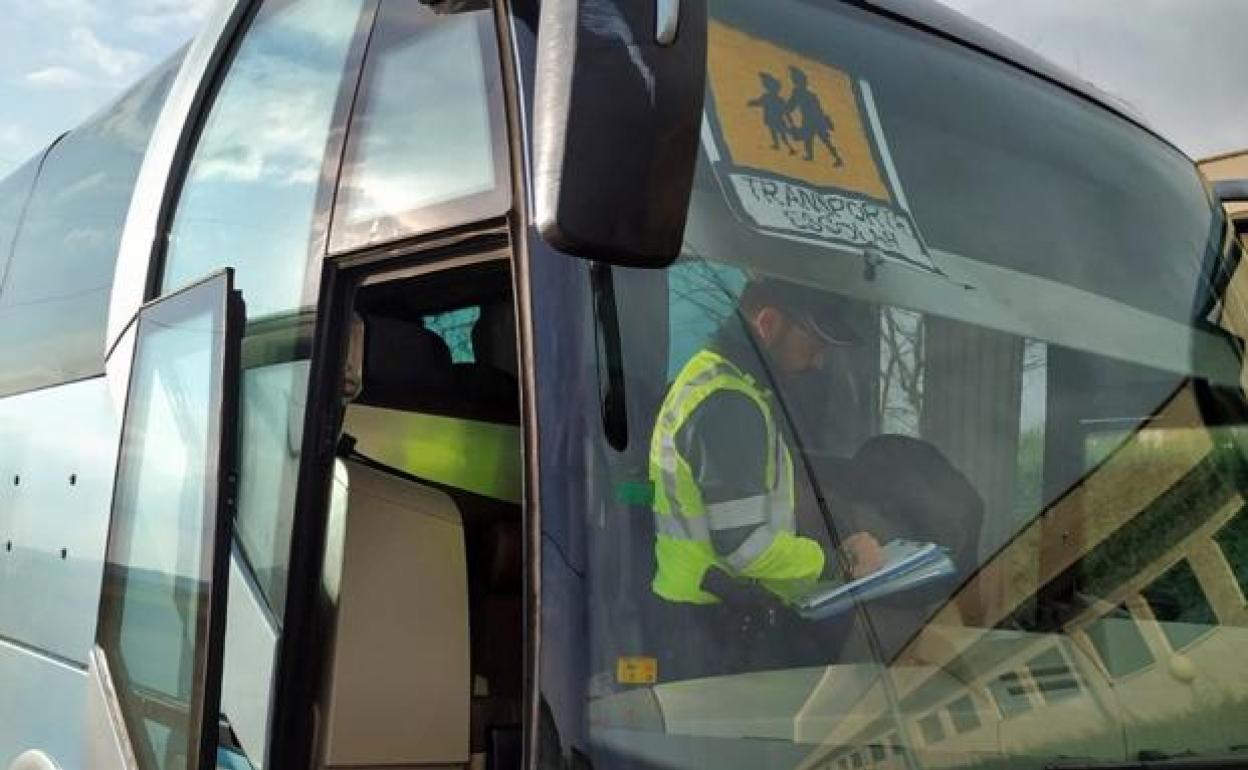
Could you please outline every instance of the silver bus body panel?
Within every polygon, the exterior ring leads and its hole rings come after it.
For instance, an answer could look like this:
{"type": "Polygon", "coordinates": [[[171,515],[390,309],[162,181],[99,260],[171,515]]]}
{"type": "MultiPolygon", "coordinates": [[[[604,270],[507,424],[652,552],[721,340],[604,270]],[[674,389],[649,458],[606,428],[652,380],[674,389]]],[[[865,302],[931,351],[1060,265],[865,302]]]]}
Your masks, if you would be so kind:
{"type": "MultiPolygon", "coordinates": [[[[0,488],[0,637],[85,668],[94,637],[102,577],[113,478],[118,449],[119,423],[104,377],[0,399],[0,472],[4,481],[0,488]]],[[[0,677],[8,687],[14,680],[0,677]]]]}
{"type": "Polygon", "coordinates": [[[0,768],[8,768],[23,755],[33,750],[41,751],[58,766],[67,770],[87,767],[83,760],[80,725],[85,706],[88,679],[85,671],[18,645],[0,640],[0,680],[3,684],[4,717],[0,719],[0,768]]]}
{"type": "Polygon", "coordinates": [[[84,766],[96,770],[133,770],[137,765],[121,732],[122,728],[115,698],[103,660],[103,652],[94,647],[91,654],[87,675],[86,700],[83,712],[86,718],[84,735],[77,736],[77,740],[84,745],[88,763],[84,766]]]}
{"type": "Polygon", "coordinates": [[[246,567],[235,544],[230,565],[222,681],[221,708],[247,757],[258,770],[262,770],[267,751],[272,689],[276,667],[278,633],[271,616],[254,582],[246,576],[246,567]]]}
{"type": "Polygon", "coordinates": [[[111,350],[143,304],[157,242],[157,233],[162,207],[174,173],[178,150],[187,127],[195,118],[194,112],[211,65],[220,47],[228,43],[226,37],[236,10],[249,0],[217,0],[189,48],[160,113],[136,182],[120,244],[111,296],[105,349],[111,350]]]}
{"type": "MultiPolygon", "coordinates": [[[[126,327],[120,340],[113,348],[105,363],[105,379],[117,427],[116,444],[120,447],[120,426],[126,402],[137,337],[135,323],[126,327]]],[[[111,508],[111,488],[110,490],[110,510],[111,508]]]]}
{"type": "Polygon", "coordinates": [[[35,750],[31,750],[20,755],[11,766],[9,770],[61,770],[60,766],[48,755],[44,752],[35,750]]]}

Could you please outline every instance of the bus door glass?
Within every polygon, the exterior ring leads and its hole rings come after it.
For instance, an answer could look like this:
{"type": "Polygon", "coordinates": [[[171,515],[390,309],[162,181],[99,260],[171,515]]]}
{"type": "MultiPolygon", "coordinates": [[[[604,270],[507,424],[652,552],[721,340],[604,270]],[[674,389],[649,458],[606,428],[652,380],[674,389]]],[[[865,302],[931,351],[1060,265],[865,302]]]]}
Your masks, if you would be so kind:
{"type": "Polygon", "coordinates": [[[333,218],[329,251],[336,254],[504,215],[510,207],[509,151],[503,102],[503,79],[493,12],[472,2],[454,10],[417,3],[382,3],[369,47],[348,133],[333,218]]]}
{"type": "Polygon", "coordinates": [[[113,505],[97,636],[91,669],[112,708],[94,711],[91,736],[114,736],[121,751],[93,750],[94,757],[119,756],[137,760],[137,770],[194,770],[215,767],[228,541],[236,494],[234,441],[237,428],[238,359],[243,315],[241,296],[232,290],[232,274],[227,271],[151,304],[140,312],[113,505]],[[112,724],[98,722],[107,714],[112,724]]]}

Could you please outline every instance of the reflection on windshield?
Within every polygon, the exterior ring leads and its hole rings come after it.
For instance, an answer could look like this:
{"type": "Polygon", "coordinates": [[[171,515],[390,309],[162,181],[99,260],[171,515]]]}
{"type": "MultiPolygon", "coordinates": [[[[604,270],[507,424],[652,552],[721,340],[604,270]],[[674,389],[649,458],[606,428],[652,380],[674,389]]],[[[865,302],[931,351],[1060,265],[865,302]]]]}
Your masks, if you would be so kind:
{"type": "MultiPolygon", "coordinates": [[[[1189,162],[1126,122],[989,61],[848,12],[793,3],[767,10],[726,0],[714,8],[707,124],[683,257],[664,272],[614,270],[621,350],[586,343],[582,369],[623,372],[630,441],[623,448],[601,436],[601,404],[586,405],[587,499],[565,516],[585,522],[583,566],[557,504],[546,503],[546,573],[548,645],[573,636],[567,615],[583,589],[588,624],[583,741],[566,690],[543,683],[557,731],[599,767],[884,768],[1051,765],[1234,753],[1247,743],[1248,670],[1233,664],[1248,614],[1248,510],[1244,497],[1240,263],[1189,162]]],[[[582,459],[552,453],[545,473],[576,474],[582,459]]]]}
{"type": "Polygon", "coordinates": [[[96,116],[54,144],[42,159],[33,160],[6,182],[6,203],[0,213],[0,266],[0,348],[5,351],[6,364],[0,374],[0,393],[15,393],[102,373],[105,349],[103,331],[121,234],[147,143],[183,55],[179,52],[96,116]]]}
{"type": "Polygon", "coordinates": [[[162,277],[162,290],[169,292],[227,264],[235,266],[252,320],[290,312],[304,304],[304,274],[309,255],[314,211],[334,105],[339,96],[360,11],[358,3],[341,0],[300,0],[288,3],[268,3],[238,50],[199,139],[170,233],[170,245],[162,277]]]}
{"type": "Polygon", "coordinates": [[[492,45],[493,30],[488,12],[439,13],[422,5],[385,5],[370,49],[344,157],[344,168],[338,196],[331,250],[337,252],[501,213],[506,209],[499,118],[493,107],[497,99],[498,77],[491,63],[498,57],[492,45]]]}
{"type": "MultiPolygon", "coordinates": [[[[753,603],[725,593],[714,613],[692,603],[673,612],[671,602],[641,596],[639,638],[603,638],[601,653],[643,651],[656,662],[652,681],[616,677],[591,704],[604,744],[622,752],[615,729],[637,729],[638,685],[646,686],[666,736],[773,739],[803,744],[832,763],[864,766],[997,756],[1127,758],[1141,751],[1225,753],[1233,744],[1232,726],[1241,713],[1244,691],[1221,662],[1233,659],[1245,613],[1246,524],[1238,425],[1209,426],[1210,390],[1206,382],[935,317],[862,304],[854,314],[872,334],[852,349],[838,350],[819,371],[785,378],[765,350],[752,366],[775,384],[770,397],[793,447],[800,446],[794,536],[815,541],[830,563],[845,557],[836,546],[863,530],[880,542],[902,539],[930,541],[947,548],[959,568],[956,579],[860,604],[850,617],[804,624],[777,603],[753,603]],[[1162,727],[1182,717],[1183,731],[1162,727]],[[827,519],[814,500],[827,500],[827,519]]],[[[722,306],[723,285],[698,298],[689,274],[706,274],[706,264],[691,261],[670,270],[673,334],[677,328],[677,308],[722,306]]],[[[708,440],[739,447],[750,442],[749,411],[719,413],[726,425],[704,428],[708,440]]],[[[654,558],[636,556],[633,586],[653,590],[654,558]]],[[[704,472],[701,489],[715,489],[713,471],[704,472]]],[[[749,474],[746,460],[732,481],[749,474]]]]}

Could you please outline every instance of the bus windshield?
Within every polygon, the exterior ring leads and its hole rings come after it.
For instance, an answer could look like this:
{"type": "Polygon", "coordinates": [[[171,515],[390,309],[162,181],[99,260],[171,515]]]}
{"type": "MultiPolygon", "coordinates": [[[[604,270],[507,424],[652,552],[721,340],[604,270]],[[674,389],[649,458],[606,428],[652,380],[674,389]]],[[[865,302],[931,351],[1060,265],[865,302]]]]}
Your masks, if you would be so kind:
{"type": "MultiPolygon", "coordinates": [[[[1143,128],[1082,96],[943,38],[836,2],[719,0],[711,5],[707,95],[700,159],[682,257],[666,271],[587,268],[585,313],[598,331],[580,350],[584,371],[597,372],[598,389],[585,395],[582,450],[542,472],[564,475],[588,463],[585,499],[575,503],[585,556],[549,550],[565,535],[546,529],[544,612],[566,612],[573,594],[555,584],[575,574],[584,587],[587,668],[582,691],[546,689],[546,707],[565,734],[575,724],[594,767],[862,768],[1096,766],[1101,763],[1233,754],[1248,744],[1248,516],[1240,489],[1245,483],[1240,255],[1190,160],[1143,128]]],[[[569,635],[547,614],[547,644],[569,635]]]]}

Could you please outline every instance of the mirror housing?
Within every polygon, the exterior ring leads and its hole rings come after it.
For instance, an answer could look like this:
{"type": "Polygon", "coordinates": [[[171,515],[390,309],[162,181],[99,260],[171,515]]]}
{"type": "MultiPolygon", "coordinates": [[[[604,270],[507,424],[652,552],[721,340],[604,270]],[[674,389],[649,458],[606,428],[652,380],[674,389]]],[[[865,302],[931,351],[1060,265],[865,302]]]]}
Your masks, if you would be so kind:
{"type": "Polygon", "coordinates": [[[628,267],[665,267],[680,254],[698,150],[706,79],[707,0],[542,0],[539,27],[533,124],[535,223],[543,238],[558,250],[579,256],[628,267]]]}

